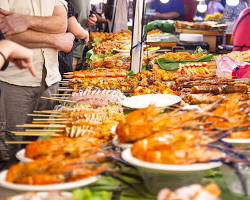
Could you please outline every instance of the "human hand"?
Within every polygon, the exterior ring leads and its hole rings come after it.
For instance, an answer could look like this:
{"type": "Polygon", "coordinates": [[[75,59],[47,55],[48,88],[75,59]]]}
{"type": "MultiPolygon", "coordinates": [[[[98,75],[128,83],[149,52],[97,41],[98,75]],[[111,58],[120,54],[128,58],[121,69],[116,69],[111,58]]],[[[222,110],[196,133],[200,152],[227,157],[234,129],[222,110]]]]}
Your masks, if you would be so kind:
{"type": "Polygon", "coordinates": [[[27,30],[29,26],[29,23],[28,16],[18,14],[4,10],[0,8],[0,29],[5,36],[6,34],[6,36],[15,34],[23,32],[27,30]]]}
{"type": "Polygon", "coordinates": [[[59,51],[63,51],[67,53],[68,53],[72,50],[73,44],[75,38],[73,34],[68,32],[69,33],[55,34],[55,45],[59,51]]]}
{"type": "Polygon", "coordinates": [[[28,69],[35,78],[36,76],[32,61],[32,57],[33,55],[31,50],[11,41],[7,40],[3,40],[2,42],[1,40],[1,48],[5,54],[8,60],[16,64],[16,66],[20,68],[21,69],[28,69]]]}
{"type": "Polygon", "coordinates": [[[87,26],[89,27],[95,25],[96,21],[97,23],[97,18],[95,14],[92,14],[87,20],[87,26]]]}

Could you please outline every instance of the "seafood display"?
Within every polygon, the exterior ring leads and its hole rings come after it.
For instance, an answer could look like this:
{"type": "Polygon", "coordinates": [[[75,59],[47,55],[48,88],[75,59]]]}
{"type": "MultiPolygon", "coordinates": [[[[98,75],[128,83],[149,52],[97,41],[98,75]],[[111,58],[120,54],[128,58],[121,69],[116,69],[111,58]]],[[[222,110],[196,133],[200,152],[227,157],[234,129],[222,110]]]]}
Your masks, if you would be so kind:
{"type": "Polygon", "coordinates": [[[203,163],[208,162],[212,160],[218,160],[226,156],[225,154],[219,150],[207,147],[206,144],[209,140],[206,135],[198,131],[188,130],[185,131],[173,130],[167,133],[155,134],[151,136],[144,139],[138,141],[133,144],[132,151],[132,155],[137,158],[144,161],[156,163],[171,164],[186,164],[203,163]]]}
{"type": "Polygon", "coordinates": [[[25,149],[26,149],[25,154],[26,157],[35,160],[33,159],[38,159],[50,156],[67,155],[80,155],[92,148],[92,149],[97,148],[101,148],[104,144],[104,140],[95,138],[93,137],[84,136],[84,137],[75,138],[61,137],[57,137],[44,140],[41,140],[35,141],[27,145],[25,149]]]}
{"type": "Polygon", "coordinates": [[[12,183],[34,185],[44,185],[75,181],[87,178],[91,176],[95,176],[108,169],[108,167],[106,164],[102,164],[106,159],[107,155],[98,153],[98,150],[89,150],[87,153],[79,156],[68,156],[62,155],[55,157],[47,157],[43,159],[38,159],[30,162],[24,163],[19,163],[12,166],[8,171],[6,178],[7,181],[12,183]],[[94,160],[99,161],[98,165],[92,163],[94,160]]]}
{"type": "Polygon", "coordinates": [[[220,196],[221,192],[218,186],[214,183],[207,184],[209,185],[204,186],[196,184],[188,186],[184,186],[174,191],[172,191],[169,189],[168,188],[164,189],[161,190],[158,195],[157,200],[177,200],[175,199],[182,200],[197,200],[201,199],[208,200],[221,200],[219,196],[220,196]]]}
{"type": "MultiPolygon", "coordinates": [[[[116,54],[112,55],[114,49],[123,49],[130,48],[131,31],[123,30],[119,33],[90,33],[90,39],[92,47],[92,58],[87,60],[86,70],[65,73],[65,78],[60,82],[59,93],[43,98],[60,102],[55,110],[34,111],[28,114],[32,119],[30,124],[17,125],[18,128],[24,128],[24,131],[12,131],[14,135],[35,136],[43,136],[38,141],[26,141],[25,156],[30,162],[13,164],[6,172],[6,183],[41,186],[75,182],[91,177],[111,175],[121,181],[114,183],[122,189],[120,182],[131,186],[130,179],[136,179],[136,184],[140,185],[143,180],[146,187],[150,190],[145,181],[145,176],[150,181],[153,173],[157,177],[164,173],[166,177],[171,175],[171,179],[161,177],[165,187],[165,181],[173,180],[176,174],[188,174],[204,172],[209,168],[201,169],[211,163],[210,169],[216,168],[222,165],[228,165],[235,170],[239,178],[243,177],[239,170],[238,164],[248,166],[250,162],[247,157],[240,152],[246,147],[239,147],[226,143],[224,139],[238,139],[243,141],[250,138],[250,79],[231,79],[227,77],[218,77],[211,70],[209,63],[213,56],[202,51],[198,53],[180,52],[175,53],[171,52],[144,55],[142,70],[136,74],[130,70],[131,56],[116,54]],[[178,102],[157,107],[153,100],[160,101],[158,94],[169,94],[178,95],[178,102]],[[146,165],[142,167],[122,157],[124,145],[127,149],[131,159],[146,165]],[[133,105],[145,103],[148,107],[136,110],[133,105]],[[124,101],[133,98],[137,100],[132,101],[132,106],[125,105],[124,101]],[[147,104],[145,96],[153,96],[147,104]],[[129,176],[128,182],[120,177],[129,176]],[[134,97],[130,97],[145,94],[157,94],[134,97]],[[162,63],[165,67],[160,65],[159,59],[163,59],[162,63]],[[140,167],[148,173],[141,173],[140,167]],[[138,101],[140,97],[143,101],[138,101]]],[[[168,189],[163,190],[158,196],[158,200],[173,199],[189,199],[218,200],[221,192],[215,184],[210,184],[206,186],[194,185],[181,188],[173,192],[168,189]]],[[[246,60],[249,52],[239,53],[235,52],[230,55],[246,60]]],[[[149,31],[148,36],[162,34],[160,30],[149,31]]],[[[167,98],[162,100],[165,104],[173,95],[163,95],[167,98]]],[[[242,184],[245,195],[247,194],[244,179],[242,184]]]]}
{"type": "Polygon", "coordinates": [[[234,51],[230,53],[222,55],[215,56],[217,57],[215,58],[219,58],[223,56],[228,56],[237,61],[249,61],[250,59],[250,50],[246,50],[248,51],[234,51]]]}
{"type": "Polygon", "coordinates": [[[157,57],[157,59],[160,58],[164,58],[175,61],[180,61],[185,60],[190,61],[195,60],[199,58],[201,58],[207,55],[203,53],[194,53],[192,54],[188,52],[178,52],[174,53],[172,52],[168,52],[164,54],[157,57]]]}
{"type": "Polygon", "coordinates": [[[128,71],[120,69],[96,69],[94,70],[88,70],[74,71],[73,74],[73,78],[102,78],[109,77],[113,78],[114,77],[127,77],[128,75],[128,71]]]}
{"type": "Polygon", "coordinates": [[[130,56],[126,55],[124,55],[116,54],[112,56],[108,56],[103,59],[100,59],[96,61],[92,61],[90,62],[90,66],[95,69],[96,68],[112,68],[129,69],[130,67],[130,56]]]}
{"type": "Polygon", "coordinates": [[[179,68],[178,73],[180,76],[214,76],[209,70],[206,62],[201,63],[192,62],[194,63],[191,63],[179,64],[179,68]]]}
{"type": "MultiPolygon", "coordinates": [[[[241,133],[243,138],[249,137],[250,129],[249,107],[250,103],[249,100],[241,101],[241,96],[235,94],[229,99],[225,98],[225,101],[221,98],[215,102],[199,110],[178,110],[168,113],[163,113],[160,109],[153,106],[130,113],[119,123],[116,131],[120,142],[134,142],[144,138],[149,137],[155,134],[166,134],[170,137],[169,135],[177,134],[187,130],[201,130],[204,132],[210,131],[214,129],[216,130],[216,134],[221,131],[231,131],[232,138],[237,132],[241,133]],[[141,120],[134,120],[139,119],[141,120]]],[[[237,134],[239,138],[240,134],[237,134]]],[[[191,133],[189,134],[191,138],[191,133]]]]}
{"type": "Polygon", "coordinates": [[[102,90],[97,88],[88,88],[86,89],[82,89],[78,91],[80,92],[73,92],[71,97],[69,99],[73,101],[77,104],[86,104],[100,106],[107,105],[111,103],[116,103],[121,104],[121,103],[126,97],[125,95],[118,90],[105,90],[107,89],[102,90]]]}

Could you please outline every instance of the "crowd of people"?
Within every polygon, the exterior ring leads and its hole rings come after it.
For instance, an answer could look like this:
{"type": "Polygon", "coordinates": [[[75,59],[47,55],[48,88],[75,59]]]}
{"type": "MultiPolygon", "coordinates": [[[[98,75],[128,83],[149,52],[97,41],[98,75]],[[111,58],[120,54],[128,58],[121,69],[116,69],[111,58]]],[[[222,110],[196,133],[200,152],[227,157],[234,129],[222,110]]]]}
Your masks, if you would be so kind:
{"type": "MultiPolygon", "coordinates": [[[[117,32],[127,27],[128,16],[127,15],[128,1],[117,0],[115,5],[113,0],[108,0],[106,6],[106,10],[102,16],[91,12],[91,7],[90,0],[46,0],[38,1],[16,0],[0,0],[0,7],[0,99],[0,129],[2,124],[6,124],[1,132],[0,130],[0,160],[13,158],[19,147],[14,145],[9,146],[6,152],[5,140],[23,140],[24,138],[15,136],[10,132],[17,130],[16,125],[28,123],[32,120],[26,115],[34,110],[44,110],[53,109],[54,102],[40,98],[41,96],[48,97],[56,93],[62,73],[72,71],[82,65],[82,61],[85,47],[89,39],[89,29],[98,21],[107,23],[109,31],[117,32]],[[112,16],[114,5],[119,16],[112,22],[112,16]]],[[[155,10],[154,18],[161,19],[174,19],[192,21],[195,13],[196,5],[194,0],[169,0],[168,4],[164,4],[159,0],[151,0],[148,5],[155,10]]],[[[219,5],[219,1],[215,0],[210,3],[208,12],[224,11],[224,20],[229,21],[235,21],[240,12],[245,8],[250,6],[250,0],[240,0],[240,4],[234,8],[226,6],[224,10],[219,5]]],[[[238,39],[240,33],[235,30],[239,27],[244,27],[246,22],[242,23],[242,20],[238,20],[238,24],[234,30],[234,34],[238,39]]],[[[249,9],[241,15],[248,16],[249,9]]],[[[237,42],[236,46],[242,44],[237,42]]]]}

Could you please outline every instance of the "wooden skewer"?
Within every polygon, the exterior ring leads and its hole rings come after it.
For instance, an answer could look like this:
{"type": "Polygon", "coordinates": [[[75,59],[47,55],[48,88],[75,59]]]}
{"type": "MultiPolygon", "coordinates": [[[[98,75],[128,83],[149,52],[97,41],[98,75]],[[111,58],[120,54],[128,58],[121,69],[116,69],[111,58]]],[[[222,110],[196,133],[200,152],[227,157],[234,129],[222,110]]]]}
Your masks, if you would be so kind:
{"type": "Polygon", "coordinates": [[[63,129],[50,129],[52,130],[48,129],[26,129],[25,132],[46,132],[47,131],[48,132],[53,131],[54,133],[58,133],[66,131],[63,129]]]}
{"type": "Polygon", "coordinates": [[[67,81],[61,80],[63,81],[59,81],[59,83],[68,83],[68,81],[67,81]]]}
{"type": "Polygon", "coordinates": [[[75,72],[65,72],[67,73],[63,73],[66,74],[73,74],[75,72]]]}
{"type": "Polygon", "coordinates": [[[45,133],[33,132],[34,133],[30,132],[31,133],[23,132],[11,132],[15,135],[22,136],[61,136],[61,134],[57,134],[53,132],[43,132],[45,133]]]}
{"type": "Polygon", "coordinates": [[[74,89],[63,89],[59,88],[58,91],[74,91],[74,89]]]}
{"type": "Polygon", "coordinates": [[[41,99],[53,100],[54,101],[59,101],[71,103],[75,103],[75,101],[72,101],[64,99],[57,98],[49,97],[41,97],[41,99]]]}
{"type": "Polygon", "coordinates": [[[72,75],[63,75],[64,78],[72,78],[74,76],[72,75]]]}
{"type": "Polygon", "coordinates": [[[65,121],[33,121],[32,124],[67,124],[71,122],[65,121]]]}
{"type": "Polygon", "coordinates": [[[5,141],[5,144],[28,144],[32,142],[33,141],[5,141]]]}
{"type": "Polygon", "coordinates": [[[46,127],[51,128],[66,128],[66,125],[57,125],[43,124],[24,124],[22,125],[16,125],[16,127],[35,127],[42,128],[46,127]]]}
{"type": "MultiPolygon", "coordinates": [[[[56,118],[61,116],[59,115],[52,115],[38,114],[27,114],[27,116],[38,117],[55,117],[56,118]]],[[[36,119],[35,117],[34,119],[36,119]]]]}
{"type": "Polygon", "coordinates": [[[72,96],[72,94],[53,94],[50,96],[72,96]]]}
{"type": "Polygon", "coordinates": [[[51,118],[47,119],[49,118],[35,118],[32,120],[37,121],[64,121],[69,119],[67,118],[59,118],[55,119],[51,118]]]}
{"type": "Polygon", "coordinates": [[[44,110],[42,111],[32,111],[35,113],[49,113],[47,114],[54,113],[58,113],[58,114],[62,112],[63,111],[55,110],[44,110]]]}

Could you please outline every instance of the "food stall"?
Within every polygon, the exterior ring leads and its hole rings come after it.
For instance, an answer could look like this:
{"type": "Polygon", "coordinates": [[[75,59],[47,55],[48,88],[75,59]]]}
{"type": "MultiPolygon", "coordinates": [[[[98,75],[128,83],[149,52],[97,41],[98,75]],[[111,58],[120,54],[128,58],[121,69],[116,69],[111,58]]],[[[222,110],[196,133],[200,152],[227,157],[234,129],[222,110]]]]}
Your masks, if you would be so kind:
{"type": "MultiPolygon", "coordinates": [[[[141,22],[143,6],[142,1],[134,1],[137,11],[134,16],[136,20],[135,25],[139,30],[123,30],[118,33],[107,33],[95,32],[90,34],[90,48],[86,56],[86,70],[65,73],[57,93],[48,98],[59,103],[54,110],[33,111],[29,115],[34,117],[31,124],[18,125],[26,130],[11,132],[16,135],[40,136],[40,140],[29,142],[16,156],[20,162],[0,173],[0,198],[15,195],[11,200],[36,198],[48,194],[43,192],[62,190],[62,193],[54,192],[49,194],[52,199],[82,200],[89,199],[119,199],[123,200],[148,199],[181,199],[187,195],[204,199],[242,200],[249,198],[250,184],[249,176],[250,110],[250,90],[249,69],[250,51],[232,53],[224,55],[215,55],[199,47],[191,53],[185,50],[180,52],[158,52],[151,44],[155,38],[167,36],[161,31],[146,32],[148,41],[143,39],[144,28],[141,22]],[[21,196],[17,196],[27,191],[40,192],[21,196]]],[[[175,22],[176,32],[187,31],[178,27],[179,21],[175,22]]],[[[212,52],[216,46],[208,41],[212,52]]],[[[201,33],[206,35],[206,31],[192,30],[201,33]]],[[[214,31],[207,37],[217,36],[214,31]]]]}

